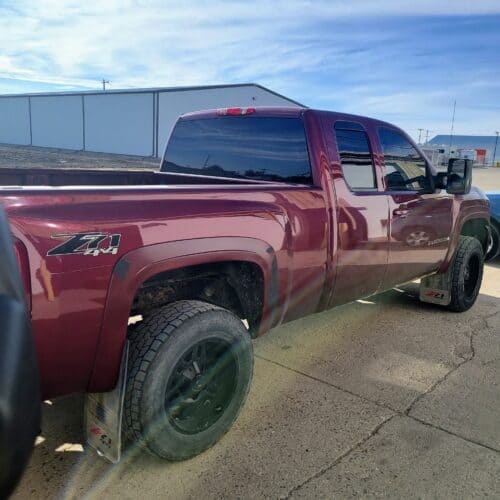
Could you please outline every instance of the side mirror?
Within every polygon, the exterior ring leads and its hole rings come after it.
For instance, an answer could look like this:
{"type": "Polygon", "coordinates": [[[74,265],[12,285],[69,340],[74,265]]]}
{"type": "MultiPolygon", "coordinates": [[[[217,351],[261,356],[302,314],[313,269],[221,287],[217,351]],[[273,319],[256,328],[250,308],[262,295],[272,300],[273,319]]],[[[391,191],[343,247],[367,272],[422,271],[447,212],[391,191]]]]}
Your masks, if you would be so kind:
{"type": "Polygon", "coordinates": [[[39,377],[34,345],[25,300],[25,294],[11,236],[8,221],[0,205],[0,311],[1,323],[0,346],[0,498],[6,498],[16,485],[26,465],[34,445],[34,441],[40,429],[40,406],[39,377]]]}
{"type": "Polygon", "coordinates": [[[465,159],[449,159],[448,166],[446,188],[447,192],[451,194],[466,194],[470,192],[472,180],[472,167],[473,161],[465,159]]]}

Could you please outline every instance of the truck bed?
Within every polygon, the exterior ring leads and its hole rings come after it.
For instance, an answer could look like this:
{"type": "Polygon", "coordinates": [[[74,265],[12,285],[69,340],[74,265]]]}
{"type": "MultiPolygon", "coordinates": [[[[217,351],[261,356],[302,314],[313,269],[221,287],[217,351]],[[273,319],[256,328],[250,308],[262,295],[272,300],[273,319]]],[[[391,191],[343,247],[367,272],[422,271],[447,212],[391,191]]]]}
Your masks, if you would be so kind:
{"type": "MultiPolygon", "coordinates": [[[[97,168],[93,169],[55,168],[33,168],[5,167],[0,169],[0,187],[9,188],[32,186],[152,186],[198,184],[222,184],[249,183],[249,180],[232,180],[220,178],[156,172],[142,169],[132,169],[122,170],[97,168]]],[[[253,181],[252,183],[262,183],[262,181],[253,181]]]]}

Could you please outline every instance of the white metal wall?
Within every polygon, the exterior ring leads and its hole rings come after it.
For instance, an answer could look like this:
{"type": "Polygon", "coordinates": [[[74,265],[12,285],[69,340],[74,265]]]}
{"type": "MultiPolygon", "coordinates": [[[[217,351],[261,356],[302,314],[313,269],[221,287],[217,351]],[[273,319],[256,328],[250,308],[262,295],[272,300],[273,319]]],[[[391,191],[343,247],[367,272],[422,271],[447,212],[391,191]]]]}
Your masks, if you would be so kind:
{"type": "Polygon", "coordinates": [[[49,147],[79,150],[83,150],[83,112],[82,97],[77,95],[69,96],[48,96],[30,97],[31,107],[31,119],[32,145],[36,146],[49,147]]]}
{"type": "Polygon", "coordinates": [[[104,152],[148,156],[153,156],[153,132],[154,128],[153,117],[154,112],[153,107],[154,103],[153,94],[143,93],[134,94],[128,93],[124,94],[84,95],[85,125],[85,147],[86,151],[104,152]]]}
{"type": "Polygon", "coordinates": [[[20,145],[31,145],[30,128],[29,97],[7,97],[0,99],[0,142],[4,143],[20,145]]]}
{"type": "Polygon", "coordinates": [[[0,96],[0,143],[38,146],[144,156],[161,156],[171,129],[179,115],[188,112],[222,107],[273,106],[298,106],[291,101],[257,85],[244,85],[213,88],[193,88],[185,90],[147,89],[139,91],[116,91],[97,93],[82,93],[20,96],[0,96]]]}

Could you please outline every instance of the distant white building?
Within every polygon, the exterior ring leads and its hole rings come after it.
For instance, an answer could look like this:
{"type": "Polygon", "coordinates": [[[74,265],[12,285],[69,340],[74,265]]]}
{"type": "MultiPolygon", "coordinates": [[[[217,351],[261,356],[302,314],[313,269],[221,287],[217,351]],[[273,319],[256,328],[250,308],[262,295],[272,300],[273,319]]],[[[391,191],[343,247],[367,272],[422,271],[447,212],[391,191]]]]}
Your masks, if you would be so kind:
{"type": "Polygon", "coordinates": [[[257,84],[230,85],[95,91],[0,95],[0,143],[59,148],[66,149],[157,157],[162,155],[165,142],[178,116],[183,113],[206,109],[227,107],[276,106],[302,107],[299,103],[257,84]]]}
{"type": "Polygon", "coordinates": [[[458,135],[451,137],[448,135],[437,135],[422,147],[428,157],[436,165],[440,165],[433,160],[448,162],[448,158],[461,158],[474,160],[475,165],[490,165],[494,163],[495,145],[497,145],[496,152],[496,161],[500,161],[500,142],[496,136],[470,136],[458,135]]]}
{"type": "Polygon", "coordinates": [[[450,158],[468,159],[473,161],[476,165],[486,165],[486,149],[459,148],[453,147],[450,149],[449,145],[438,145],[426,144],[420,147],[434,166],[446,166],[450,158]]]}

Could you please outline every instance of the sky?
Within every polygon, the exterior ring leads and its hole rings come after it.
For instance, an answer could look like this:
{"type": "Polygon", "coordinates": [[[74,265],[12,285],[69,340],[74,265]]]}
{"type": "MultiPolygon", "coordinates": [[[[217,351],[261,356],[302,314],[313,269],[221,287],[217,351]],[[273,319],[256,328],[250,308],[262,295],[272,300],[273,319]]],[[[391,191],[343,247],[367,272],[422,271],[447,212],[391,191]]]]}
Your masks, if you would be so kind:
{"type": "Polygon", "coordinates": [[[0,94],[101,88],[100,80],[105,77],[111,89],[142,87],[224,84],[255,82],[311,107],[365,115],[395,123],[418,139],[419,129],[430,130],[429,137],[450,132],[453,104],[456,99],[455,134],[493,135],[500,127],[500,0],[405,0],[249,1],[211,0],[201,1],[87,0],[0,0],[0,94]]]}

